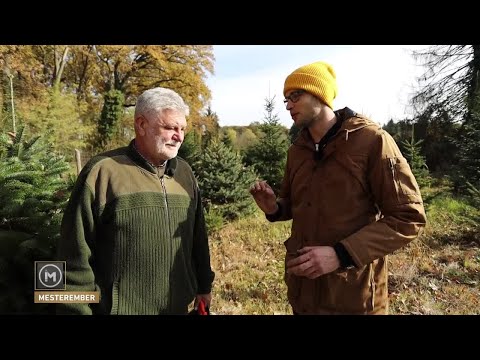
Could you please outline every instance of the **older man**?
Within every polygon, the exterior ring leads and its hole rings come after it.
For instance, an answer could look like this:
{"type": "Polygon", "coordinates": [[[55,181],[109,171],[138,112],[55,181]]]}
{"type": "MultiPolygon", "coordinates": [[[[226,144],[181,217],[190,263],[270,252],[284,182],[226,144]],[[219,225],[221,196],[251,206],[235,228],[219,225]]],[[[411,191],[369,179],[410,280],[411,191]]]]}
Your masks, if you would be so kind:
{"type": "Polygon", "coordinates": [[[68,291],[100,291],[100,304],[58,304],[57,313],[84,314],[186,314],[190,303],[202,300],[209,306],[211,299],[211,290],[214,274],[211,270],[209,248],[199,190],[196,180],[189,165],[177,156],[178,150],[183,141],[189,109],[177,92],[164,88],[155,88],[146,91],[138,98],[134,115],[135,137],[128,146],[97,155],[86,164],[78,178],[63,218],[61,236],[58,246],[58,259],[66,261],[67,272],[66,279],[68,291]]]}

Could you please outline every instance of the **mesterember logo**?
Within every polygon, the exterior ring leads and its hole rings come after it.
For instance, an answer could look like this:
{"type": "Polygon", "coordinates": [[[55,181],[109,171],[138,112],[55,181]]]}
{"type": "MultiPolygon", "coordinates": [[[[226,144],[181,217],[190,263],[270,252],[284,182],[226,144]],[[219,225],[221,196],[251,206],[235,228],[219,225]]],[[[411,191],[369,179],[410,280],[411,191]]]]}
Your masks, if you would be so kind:
{"type": "Polygon", "coordinates": [[[35,261],[35,282],[34,303],[99,303],[100,299],[100,291],[66,291],[66,261],[35,261]]]}

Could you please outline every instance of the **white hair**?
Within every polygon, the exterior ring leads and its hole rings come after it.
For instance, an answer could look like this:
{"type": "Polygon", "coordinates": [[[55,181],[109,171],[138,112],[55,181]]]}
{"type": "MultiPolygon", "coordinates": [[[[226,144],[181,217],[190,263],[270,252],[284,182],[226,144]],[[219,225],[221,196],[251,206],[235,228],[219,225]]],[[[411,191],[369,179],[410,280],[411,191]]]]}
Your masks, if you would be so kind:
{"type": "Polygon", "coordinates": [[[185,116],[189,116],[189,107],[185,103],[180,95],[174,91],[170,89],[159,87],[158,87],[144,91],[138,98],[135,107],[135,118],[140,115],[147,116],[160,112],[166,109],[177,110],[183,112],[185,116]]]}

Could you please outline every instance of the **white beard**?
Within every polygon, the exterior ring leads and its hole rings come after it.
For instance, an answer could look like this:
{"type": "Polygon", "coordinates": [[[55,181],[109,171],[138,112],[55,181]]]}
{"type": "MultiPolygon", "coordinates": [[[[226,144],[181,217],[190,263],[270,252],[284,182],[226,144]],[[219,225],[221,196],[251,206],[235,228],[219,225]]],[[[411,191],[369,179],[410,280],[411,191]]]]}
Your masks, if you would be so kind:
{"type": "Polygon", "coordinates": [[[177,156],[179,148],[181,144],[181,143],[174,141],[164,142],[163,139],[159,138],[156,145],[157,154],[161,155],[162,157],[167,159],[171,159],[177,156]],[[173,145],[176,147],[170,146],[168,145],[173,145]]]}

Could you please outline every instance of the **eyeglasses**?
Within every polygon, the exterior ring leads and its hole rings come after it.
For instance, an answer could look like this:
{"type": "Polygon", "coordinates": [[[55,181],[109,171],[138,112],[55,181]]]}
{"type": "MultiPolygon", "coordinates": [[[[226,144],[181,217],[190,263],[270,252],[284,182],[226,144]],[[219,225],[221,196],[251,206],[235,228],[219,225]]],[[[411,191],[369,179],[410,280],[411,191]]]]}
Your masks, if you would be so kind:
{"type": "Polygon", "coordinates": [[[287,95],[283,101],[286,105],[287,104],[289,100],[293,103],[296,103],[299,99],[304,92],[305,94],[305,91],[303,90],[295,90],[297,91],[293,91],[288,97],[287,95]]]}

